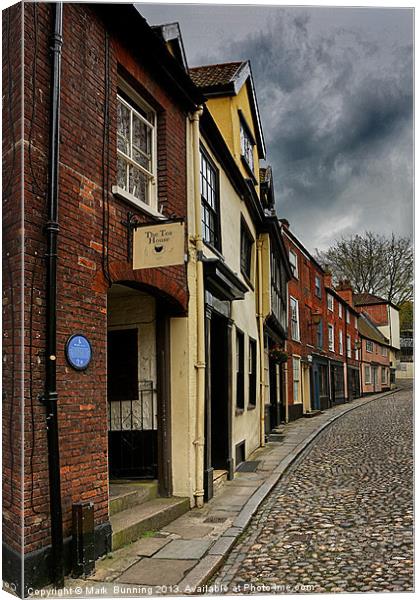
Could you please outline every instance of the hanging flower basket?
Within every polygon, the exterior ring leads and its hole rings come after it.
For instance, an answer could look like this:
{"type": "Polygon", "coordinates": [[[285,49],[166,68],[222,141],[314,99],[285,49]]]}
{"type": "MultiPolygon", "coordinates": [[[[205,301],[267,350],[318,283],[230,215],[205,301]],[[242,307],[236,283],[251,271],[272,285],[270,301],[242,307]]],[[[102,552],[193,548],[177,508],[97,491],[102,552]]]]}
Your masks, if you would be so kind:
{"type": "Polygon", "coordinates": [[[288,354],[285,350],[278,346],[274,346],[269,352],[269,357],[273,360],[278,363],[282,363],[286,362],[288,358],[288,354]]]}

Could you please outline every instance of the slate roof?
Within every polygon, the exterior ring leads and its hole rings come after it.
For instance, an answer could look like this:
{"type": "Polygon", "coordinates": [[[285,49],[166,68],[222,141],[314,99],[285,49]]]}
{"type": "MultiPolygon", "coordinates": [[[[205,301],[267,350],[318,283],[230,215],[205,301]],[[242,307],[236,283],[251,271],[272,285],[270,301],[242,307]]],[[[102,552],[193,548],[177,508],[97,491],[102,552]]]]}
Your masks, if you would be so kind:
{"type": "Polygon", "coordinates": [[[359,334],[363,337],[377,342],[384,345],[389,345],[389,341],[377,328],[365,313],[361,313],[358,322],[358,328],[359,334]]]}
{"type": "Polygon", "coordinates": [[[240,68],[244,65],[244,61],[238,61],[236,62],[232,62],[220,64],[206,65],[188,69],[191,78],[197,87],[203,88],[214,87],[221,87],[230,83],[234,78],[240,68]]]}
{"type": "Polygon", "coordinates": [[[388,300],[385,299],[370,293],[362,293],[358,294],[354,294],[354,301],[355,305],[360,306],[367,305],[380,304],[384,303],[388,304],[388,300]]]}

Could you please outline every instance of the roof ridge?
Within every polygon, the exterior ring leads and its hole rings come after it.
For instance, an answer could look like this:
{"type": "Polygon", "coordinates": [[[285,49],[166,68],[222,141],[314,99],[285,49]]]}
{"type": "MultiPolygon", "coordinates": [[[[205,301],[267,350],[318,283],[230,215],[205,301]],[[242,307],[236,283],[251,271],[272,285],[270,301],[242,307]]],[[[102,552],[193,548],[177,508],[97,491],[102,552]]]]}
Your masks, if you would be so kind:
{"type": "Polygon", "coordinates": [[[205,68],[221,66],[229,66],[237,64],[240,65],[247,62],[246,60],[242,60],[240,61],[231,61],[219,63],[213,63],[201,65],[194,67],[190,67],[189,71],[193,70],[196,70],[205,68]]]}

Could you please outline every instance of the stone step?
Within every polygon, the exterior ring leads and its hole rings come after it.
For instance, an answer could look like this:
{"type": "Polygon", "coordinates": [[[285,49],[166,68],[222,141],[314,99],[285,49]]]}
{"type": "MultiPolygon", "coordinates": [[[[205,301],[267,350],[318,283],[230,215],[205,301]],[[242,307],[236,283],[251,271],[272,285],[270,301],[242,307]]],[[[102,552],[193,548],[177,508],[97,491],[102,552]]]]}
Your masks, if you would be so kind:
{"type": "Polygon", "coordinates": [[[283,434],[286,428],[284,426],[273,427],[270,433],[277,434],[283,434]]]}
{"type": "Polygon", "coordinates": [[[109,515],[111,516],[134,506],[141,504],[157,497],[158,493],[158,484],[156,480],[152,481],[110,482],[109,515]]]}
{"type": "Polygon", "coordinates": [[[276,433],[271,432],[268,436],[268,442],[282,443],[284,440],[286,436],[284,434],[276,433]]]}
{"type": "Polygon", "coordinates": [[[214,470],[213,473],[213,493],[216,493],[219,489],[223,487],[225,481],[227,481],[228,475],[228,471],[226,470],[214,470]]]}
{"type": "Polygon", "coordinates": [[[322,411],[320,410],[314,410],[309,412],[303,414],[303,416],[306,418],[311,418],[318,415],[322,413],[322,411]]]}
{"type": "Polygon", "coordinates": [[[157,498],[117,513],[111,516],[110,520],[112,528],[112,550],[116,550],[140,538],[142,534],[148,531],[154,531],[162,528],[189,510],[189,498],[170,497],[172,498],[157,498]]]}

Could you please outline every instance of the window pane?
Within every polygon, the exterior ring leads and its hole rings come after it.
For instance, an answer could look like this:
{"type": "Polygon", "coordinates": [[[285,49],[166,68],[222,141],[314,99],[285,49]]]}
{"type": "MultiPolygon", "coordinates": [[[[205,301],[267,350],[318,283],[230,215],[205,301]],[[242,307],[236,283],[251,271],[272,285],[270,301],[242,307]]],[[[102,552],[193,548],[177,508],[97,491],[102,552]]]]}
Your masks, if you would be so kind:
{"type": "Polygon", "coordinates": [[[143,202],[148,203],[147,191],[147,187],[148,179],[140,170],[130,165],[129,168],[129,192],[134,196],[143,202]]]}
{"type": "Polygon", "coordinates": [[[121,188],[125,190],[127,189],[127,163],[120,157],[118,157],[117,162],[117,185],[121,188]]]}
{"type": "Polygon", "coordinates": [[[130,133],[129,135],[130,125],[130,111],[125,105],[118,101],[117,110],[117,131],[118,135],[127,140],[127,151],[129,147],[129,141],[130,133]]]}
{"type": "Polygon", "coordinates": [[[149,156],[151,152],[151,143],[150,128],[144,123],[133,113],[133,136],[132,140],[134,145],[139,148],[142,152],[149,156]]]}

